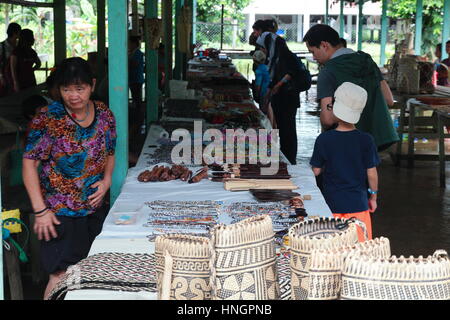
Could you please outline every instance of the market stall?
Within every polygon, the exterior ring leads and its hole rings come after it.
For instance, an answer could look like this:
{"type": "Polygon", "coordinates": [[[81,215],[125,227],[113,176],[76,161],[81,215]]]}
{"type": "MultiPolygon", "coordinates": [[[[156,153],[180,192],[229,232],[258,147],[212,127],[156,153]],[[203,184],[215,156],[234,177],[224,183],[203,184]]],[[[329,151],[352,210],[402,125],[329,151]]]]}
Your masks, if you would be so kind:
{"type": "Polygon", "coordinates": [[[173,82],[170,96],[163,100],[161,120],[150,127],[136,166],[129,169],[120,193],[104,223],[102,232],[94,241],[87,260],[68,271],[68,275],[56,291],[55,298],[67,291],[66,300],[87,299],[156,299],[156,274],[147,274],[146,278],[127,280],[129,285],[120,290],[119,280],[107,283],[97,280],[116,277],[121,272],[101,264],[106,260],[122,259],[127,253],[130,260],[118,260],[115,264],[127,271],[135,259],[141,259],[143,255],[151,260],[155,252],[155,239],[159,236],[172,233],[192,234],[206,236],[216,224],[231,225],[250,217],[261,215],[270,215],[275,235],[278,265],[283,298],[290,298],[289,259],[283,249],[283,242],[289,226],[306,218],[321,217],[331,217],[331,212],[316,184],[315,176],[307,163],[292,165],[280,154],[277,172],[274,177],[261,176],[258,170],[264,165],[257,164],[224,165],[189,162],[176,165],[172,160],[172,151],[179,141],[173,142],[170,138],[176,129],[186,130],[193,142],[200,141],[200,151],[207,147],[202,136],[207,129],[218,129],[220,133],[227,129],[271,129],[270,124],[253,101],[248,83],[235,69],[230,59],[221,57],[220,59],[196,59],[189,62],[188,82],[173,82]],[[72,283],[75,276],[85,278],[84,282],[72,283]],[[200,132],[193,130],[201,124],[200,132]],[[204,175],[196,181],[199,172],[204,175]],[[97,281],[88,281],[93,277],[97,281]]]}

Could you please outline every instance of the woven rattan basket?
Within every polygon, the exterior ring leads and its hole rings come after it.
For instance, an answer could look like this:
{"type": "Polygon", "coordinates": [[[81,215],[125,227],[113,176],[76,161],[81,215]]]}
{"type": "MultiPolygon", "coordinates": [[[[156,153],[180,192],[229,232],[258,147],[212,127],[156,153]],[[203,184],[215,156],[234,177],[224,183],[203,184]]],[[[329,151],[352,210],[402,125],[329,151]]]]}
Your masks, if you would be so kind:
{"type": "Polygon", "coordinates": [[[177,234],[166,235],[158,236],[155,241],[155,250],[157,277],[157,281],[158,299],[165,300],[209,300],[211,297],[209,256],[210,258],[210,247],[209,238],[189,235],[177,234]]]}
{"type": "Polygon", "coordinates": [[[322,217],[301,222],[294,225],[289,229],[289,239],[291,247],[291,261],[290,259],[291,274],[292,300],[305,300],[308,298],[309,286],[309,273],[311,258],[311,251],[319,249],[336,249],[341,247],[355,245],[358,241],[357,230],[355,220],[328,218],[322,217]]]}
{"type": "Polygon", "coordinates": [[[389,258],[391,254],[389,239],[381,237],[375,239],[356,244],[352,246],[346,246],[336,249],[316,249],[311,251],[311,262],[309,272],[309,279],[308,300],[330,300],[339,299],[340,295],[342,279],[342,272],[345,259],[351,254],[363,254],[372,257],[389,258]]]}
{"type": "Polygon", "coordinates": [[[344,269],[342,276],[342,284],[341,299],[370,300],[446,300],[450,299],[450,261],[446,252],[442,250],[438,250],[432,256],[415,258],[411,256],[409,258],[393,256],[387,259],[370,257],[365,255],[351,255],[345,260],[344,269]]]}
{"type": "Polygon", "coordinates": [[[258,215],[230,225],[217,225],[211,232],[212,255],[211,260],[211,279],[213,299],[220,300],[266,300],[279,299],[280,293],[276,264],[276,257],[274,235],[271,218],[267,215],[258,215]]]}

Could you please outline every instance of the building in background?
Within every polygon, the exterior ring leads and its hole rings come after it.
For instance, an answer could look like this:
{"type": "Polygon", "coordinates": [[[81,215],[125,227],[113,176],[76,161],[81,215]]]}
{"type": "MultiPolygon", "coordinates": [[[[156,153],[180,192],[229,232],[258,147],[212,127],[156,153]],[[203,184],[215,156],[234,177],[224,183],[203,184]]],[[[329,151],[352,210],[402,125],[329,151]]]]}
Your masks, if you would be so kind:
{"type": "MultiPolygon", "coordinates": [[[[318,23],[324,23],[326,8],[326,0],[278,0],[275,2],[272,0],[253,0],[243,11],[246,17],[246,37],[248,37],[252,31],[252,26],[255,21],[259,19],[268,19],[272,18],[276,19],[279,25],[279,33],[289,41],[301,42],[304,35],[310,27],[318,23]]],[[[363,12],[365,29],[371,30],[371,38],[373,39],[375,33],[380,33],[381,7],[381,2],[374,2],[368,1],[363,6],[363,12]]],[[[349,42],[356,42],[356,30],[358,22],[358,5],[355,3],[345,2],[344,9],[345,33],[344,38],[349,42]]],[[[328,17],[329,15],[329,24],[339,32],[339,27],[340,1],[329,0],[328,17]]]]}

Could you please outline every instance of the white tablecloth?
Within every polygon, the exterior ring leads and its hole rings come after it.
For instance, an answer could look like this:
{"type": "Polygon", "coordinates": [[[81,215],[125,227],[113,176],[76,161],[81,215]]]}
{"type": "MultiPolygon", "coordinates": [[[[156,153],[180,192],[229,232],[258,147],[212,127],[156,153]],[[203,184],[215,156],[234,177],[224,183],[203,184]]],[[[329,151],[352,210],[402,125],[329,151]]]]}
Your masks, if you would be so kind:
{"type": "MultiPolygon", "coordinates": [[[[144,183],[137,180],[138,174],[146,169],[146,160],[154,150],[150,145],[157,145],[156,141],[159,136],[158,130],[150,130],[138,161],[136,167],[130,168],[120,194],[110,211],[106,219],[101,233],[94,242],[90,251],[89,255],[102,252],[145,253],[154,253],[154,244],[145,237],[152,233],[151,229],[143,225],[147,219],[149,209],[143,204],[148,201],[161,200],[193,201],[204,200],[222,201],[225,205],[235,202],[257,202],[248,191],[232,192],[224,190],[223,183],[203,180],[198,183],[192,184],[178,180],[163,182],[150,182],[144,183]],[[114,212],[131,210],[138,210],[138,218],[136,223],[131,225],[115,225],[114,220],[114,212]]],[[[297,165],[289,165],[288,170],[292,177],[292,181],[299,187],[295,192],[305,195],[310,195],[312,199],[303,201],[308,216],[331,216],[331,212],[316,184],[315,178],[308,164],[301,163],[297,165]]],[[[69,292],[66,296],[66,300],[88,299],[98,300],[105,299],[156,299],[156,294],[145,292],[136,293],[126,292],[116,292],[105,290],[77,290],[69,292]]],[[[226,215],[219,215],[219,222],[228,224],[231,220],[226,215]]]]}

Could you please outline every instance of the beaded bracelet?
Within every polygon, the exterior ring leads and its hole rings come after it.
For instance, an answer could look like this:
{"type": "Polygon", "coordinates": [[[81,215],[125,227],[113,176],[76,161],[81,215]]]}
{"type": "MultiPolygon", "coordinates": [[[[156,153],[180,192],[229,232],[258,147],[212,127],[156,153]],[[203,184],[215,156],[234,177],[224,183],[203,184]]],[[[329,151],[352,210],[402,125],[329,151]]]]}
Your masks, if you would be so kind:
{"type": "Polygon", "coordinates": [[[46,207],[45,208],[39,211],[33,213],[36,215],[44,212],[50,208],[46,207]]]}

